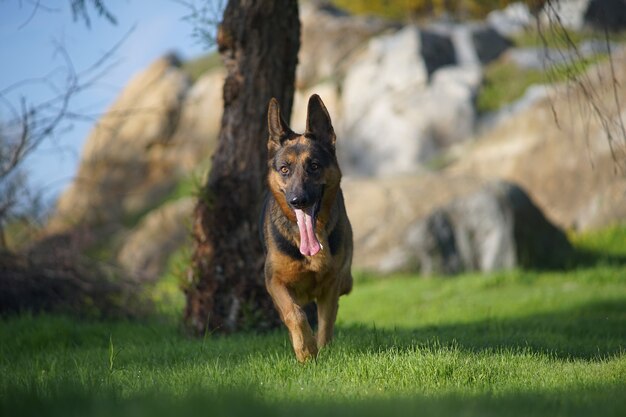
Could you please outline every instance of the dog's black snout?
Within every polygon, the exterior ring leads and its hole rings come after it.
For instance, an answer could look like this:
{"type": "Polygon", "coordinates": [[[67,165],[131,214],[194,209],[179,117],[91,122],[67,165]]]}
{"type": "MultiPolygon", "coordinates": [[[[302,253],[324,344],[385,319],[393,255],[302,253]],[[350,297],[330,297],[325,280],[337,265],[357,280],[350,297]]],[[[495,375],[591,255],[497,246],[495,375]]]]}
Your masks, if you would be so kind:
{"type": "Polygon", "coordinates": [[[309,202],[307,197],[304,195],[300,195],[298,196],[293,196],[289,201],[289,202],[293,207],[298,208],[303,208],[307,207],[309,202]]]}

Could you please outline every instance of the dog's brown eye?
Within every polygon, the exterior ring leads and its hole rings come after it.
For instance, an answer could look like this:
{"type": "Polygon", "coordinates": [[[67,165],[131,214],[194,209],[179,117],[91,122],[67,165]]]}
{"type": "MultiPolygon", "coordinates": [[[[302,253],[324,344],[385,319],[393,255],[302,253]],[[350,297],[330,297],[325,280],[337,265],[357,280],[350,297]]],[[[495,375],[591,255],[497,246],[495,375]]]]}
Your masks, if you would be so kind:
{"type": "Polygon", "coordinates": [[[287,166],[283,166],[280,168],[280,172],[285,175],[289,173],[289,168],[287,166]]]}
{"type": "Polygon", "coordinates": [[[317,171],[319,168],[319,164],[315,163],[311,163],[310,168],[313,171],[317,171]]]}

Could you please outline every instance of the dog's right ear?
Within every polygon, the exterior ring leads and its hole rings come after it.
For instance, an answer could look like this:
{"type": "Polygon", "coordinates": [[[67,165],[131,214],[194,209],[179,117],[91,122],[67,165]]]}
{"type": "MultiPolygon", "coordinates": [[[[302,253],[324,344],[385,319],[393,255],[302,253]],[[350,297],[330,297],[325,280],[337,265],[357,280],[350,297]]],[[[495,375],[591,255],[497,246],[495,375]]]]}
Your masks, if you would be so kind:
{"type": "Polygon", "coordinates": [[[273,146],[280,147],[284,141],[293,135],[293,133],[287,124],[283,119],[280,113],[280,107],[278,102],[275,98],[271,98],[268,108],[268,120],[269,142],[268,146],[273,146]]]}

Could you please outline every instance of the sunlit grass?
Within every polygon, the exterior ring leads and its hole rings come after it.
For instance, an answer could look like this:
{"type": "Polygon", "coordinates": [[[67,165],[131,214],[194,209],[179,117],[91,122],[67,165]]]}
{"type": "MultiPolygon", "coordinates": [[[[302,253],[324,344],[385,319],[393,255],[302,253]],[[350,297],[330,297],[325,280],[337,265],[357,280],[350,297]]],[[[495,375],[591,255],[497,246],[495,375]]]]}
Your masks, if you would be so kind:
{"type": "Polygon", "coordinates": [[[170,415],[174,413],[220,415],[376,415],[385,414],[484,415],[625,415],[626,403],[622,394],[626,388],[626,265],[617,255],[625,254],[623,225],[594,234],[576,235],[574,242],[589,253],[611,253],[613,257],[595,264],[584,263],[568,271],[538,272],[518,271],[481,275],[425,279],[409,275],[380,279],[359,277],[352,294],[342,298],[335,341],[314,361],[301,366],[295,361],[285,329],[266,334],[208,335],[203,338],[190,338],[179,326],[180,300],[153,318],[139,322],[79,320],[61,316],[26,316],[7,318],[0,322],[0,415],[170,415]]]}

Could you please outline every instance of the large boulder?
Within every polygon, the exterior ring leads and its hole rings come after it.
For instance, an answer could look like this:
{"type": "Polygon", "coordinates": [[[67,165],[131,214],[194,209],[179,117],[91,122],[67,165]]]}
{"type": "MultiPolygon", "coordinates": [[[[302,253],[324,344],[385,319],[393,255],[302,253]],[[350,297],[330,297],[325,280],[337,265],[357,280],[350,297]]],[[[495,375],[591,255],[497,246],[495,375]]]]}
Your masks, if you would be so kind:
{"type": "Polygon", "coordinates": [[[585,229],[604,226],[624,220],[626,216],[626,179],[624,172],[626,163],[623,124],[626,115],[619,103],[626,103],[626,49],[613,51],[612,64],[606,62],[592,68],[581,78],[583,82],[554,87],[548,95],[513,116],[503,120],[461,152],[463,156],[448,169],[457,175],[470,175],[482,178],[501,178],[521,185],[552,220],[564,229],[585,229]]]}
{"type": "Polygon", "coordinates": [[[477,191],[436,209],[424,219],[409,227],[403,244],[393,250],[392,257],[395,262],[394,269],[418,270],[423,274],[454,274],[469,271],[489,272],[499,270],[507,270],[518,267],[529,268],[548,268],[565,266],[572,254],[572,248],[563,232],[547,220],[539,209],[522,189],[515,184],[503,182],[495,182],[486,185],[477,191]]]}
{"type": "Polygon", "coordinates": [[[179,121],[175,132],[170,141],[171,146],[167,147],[165,157],[169,158],[169,163],[178,165],[182,172],[188,172],[196,168],[199,162],[209,157],[215,148],[220,127],[223,108],[223,85],[225,77],[225,70],[217,69],[204,74],[192,85],[185,97],[181,110],[179,121]]]}
{"type": "Polygon", "coordinates": [[[595,29],[601,30],[620,31],[626,29],[626,0],[590,0],[584,15],[584,19],[585,23],[595,29]]]}
{"type": "Polygon", "coordinates": [[[408,26],[398,32],[377,37],[370,41],[367,49],[353,64],[346,75],[342,91],[342,119],[338,127],[342,139],[339,143],[342,166],[347,172],[369,175],[408,171],[414,169],[425,150],[428,140],[423,134],[425,127],[422,119],[415,119],[411,108],[406,103],[415,93],[426,88],[428,80],[428,71],[425,63],[420,54],[420,37],[418,27],[408,26]]]}
{"type": "Polygon", "coordinates": [[[535,20],[528,7],[528,5],[522,2],[510,3],[506,8],[492,11],[487,16],[487,23],[491,26],[499,33],[504,36],[514,36],[519,34],[526,30],[534,24],[535,20]]]}
{"type": "Polygon", "coordinates": [[[117,261],[131,276],[143,281],[153,281],[161,275],[166,266],[169,255],[189,241],[191,234],[191,222],[195,199],[188,197],[164,205],[146,215],[125,239],[117,255],[117,261]]]}
{"type": "Polygon", "coordinates": [[[410,24],[397,31],[372,38],[367,47],[353,62],[346,74],[341,90],[340,120],[335,126],[341,139],[338,143],[339,159],[346,173],[365,176],[394,175],[421,172],[446,149],[455,144],[470,139],[474,133],[476,117],[475,97],[482,80],[482,65],[500,55],[511,43],[488,26],[481,24],[458,24],[438,23],[422,29],[410,24]]]}
{"type": "Polygon", "coordinates": [[[306,89],[318,83],[331,79],[341,78],[349,65],[351,56],[373,36],[384,30],[389,25],[381,19],[353,16],[328,4],[312,1],[302,4],[300,16],[302,25],[301,44],[296,75],[296,84],[299,89],[306,89]]]}
{"type": "Polygon", "coordinates": [[[424,88],[428,81],[428,69],[420,53],[421,46],[419,29],[414,26],[408,26],[395,33],[382,35],[374,38],[370,41],[366,50],[351,66],[346,76],[343,86],[344,116],[348,129],[353,124],[358,123],[374,100],[387,93],[398,93],[424,88]]]}
{"type": "Polygon", "coordinates": [[[143,72],[134,77],[93,129],[85,144],[76,178],[60,197],[54,214],[50,221],[49,231],[62,231],[79,224],[101,225],[147,209],[172,190],[179,175],[179,165],[165,163],[163,149],[173,146],[171,139],[177,127],[183,101],[190,84],[177,59],[172,55],[158,60],[143,72]]]}
{"type": "Polygon", "coordinates": [[[466,175],[449,175],[445,173],[427,173],[418,176],[412,175],[378,178],[344,178],[342,185],[348,214],[353,228],[354,240],[354,254],[353,263],[356,269],[391,272],[397,270],[403,263],[403,254],[397,249],[404,241],[408,227],[425,218],[438,207],[444,206],[454,199],[473,193],[483,185],[483,181],[466,175]]]}
{"type": "Polygon", "coordinates": [[[354,258],[355,268],[384,273],[403,271],[418,271],[424,274],[454,274],[467,271],[490,271],[520,267],[542,268],[563,266],[570,258],[571,248],[563,232],[544,216],[541,210],[519,186],[507,182],[486,180],[466,175],[460,176],[443,173],[380,179],[346,179],[343,184],[348,213],[353,226],[355,247],[354,258]]]}
{"type": "Polygon", "coordinates": [[[543,26],[548,26],[563,27],[570,30],[579,31],[583,29],[585,24],[584,16],[590,2],[590,0],[560,0],[558,1],[550,1],[546,2],[539,16],[539,20],[543,26]]]}
{"type": "Polygon", "coordinates": [[[340,161],[346,173],[361,175],[392,175],[418,172],[445,147],[470,137],[473,130],[475,116],[473,100],[482,76],[480,66],[441,66],[431,73],[422,54],[424,38],[417,27],[408,26],[397,32],[380,36],[371,40],[366,52],[356,60],[348,72],[342,88],[341,119],[337,126],[341,140],[337,142],[340,161]]]}
{"type": "MultiPolygon", "coordinates": [[[[472,65],[484,65],[497,58],[512,45],[511,41],[488,24],[475,22],[469,23],[437,23],[429,25],[423,32],[436,34],[441,38],[448,40],[451,46],[445,47],[440,44],[435,44],[426,50],[432,49],[432,56],[438,55],[442,57],[437,61],[440,65],[433,68],[433,72],[440,66],[456,64],[463,66],[472,65]]],[[[434,42],[426,42],[427,37],[421,36],[425,47],[434,42]]],[[[430,55],[424,53],[425,50],[423,46],[422,54],[428,63],[430,55]]]]}

